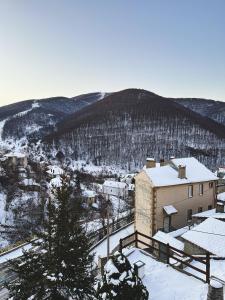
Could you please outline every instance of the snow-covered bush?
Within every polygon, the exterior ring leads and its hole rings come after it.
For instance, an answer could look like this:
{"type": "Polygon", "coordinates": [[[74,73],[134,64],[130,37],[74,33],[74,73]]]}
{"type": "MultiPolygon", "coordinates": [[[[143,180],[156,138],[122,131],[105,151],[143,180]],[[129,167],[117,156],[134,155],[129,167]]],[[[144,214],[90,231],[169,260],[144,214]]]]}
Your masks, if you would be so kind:
{"type": "Polygon", "coordinates": [[[117,252],[106,264],[104,270],[104,274],[102,280],[98,285],[97,292],[97,299],[102,300],[147,300],[149,296],[149,294],[146,288],[143,284],[141,279],[137,275],[134,269],[131,265],[127,258],[121,253],[117,252]]]}

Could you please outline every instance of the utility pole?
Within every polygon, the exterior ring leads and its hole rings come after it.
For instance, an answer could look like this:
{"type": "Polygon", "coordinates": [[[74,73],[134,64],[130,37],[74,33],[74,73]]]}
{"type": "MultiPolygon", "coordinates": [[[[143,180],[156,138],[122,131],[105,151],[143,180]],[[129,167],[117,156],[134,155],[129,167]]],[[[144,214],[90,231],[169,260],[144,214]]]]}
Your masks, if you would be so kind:
{"type": "Polygon", "coordinates": [[[110,202],[109,197],[109,193],[107,196],[107,261],[109,260],[110,250],[110,239],[109,224],[110,226],[109,221],[109,204],[110,202]]]}

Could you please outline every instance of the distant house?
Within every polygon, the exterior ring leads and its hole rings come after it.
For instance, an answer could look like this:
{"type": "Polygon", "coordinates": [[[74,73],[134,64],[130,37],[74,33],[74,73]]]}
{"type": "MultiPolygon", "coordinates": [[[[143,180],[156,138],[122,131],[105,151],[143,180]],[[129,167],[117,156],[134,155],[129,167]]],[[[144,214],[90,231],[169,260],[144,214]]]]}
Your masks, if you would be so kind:
{"type": "Polygon", "coordinates": [[[220,257],[225,257],[225,222],[223,222],[214,218],[208,218],[200,224],[192,228],[183,234],[181,237],[184,242],[185,246],[184,247],[184,251],[190,254],[204,254],[207,252],[216,255],[220,257]]]}
{"type": "Polygon", "coordinates": [[[19,183],[19,187],[23,190],[28,191],[40,191],[40,184],[37,183],[34,179],[30,178],[26,178],[24,179],[19,183]]]}
{"type": "Polygon", "coordinates": [[[89,190],[84,190],[82,194],[83,198],[84,199],[86,204],[90,206],[91,205],[95,203],[96,203],[97,197],[97,195],[95,191],[89,190]]]}
{"type": "Polygon", "coordinates": [[[128,195],[128,186],[125,182],[121,182],[115,181],[107,180],[103,183],[102,188],[102,190],[104,194],[112,195],[117,197],[126,198],[128,195]]]}
{"type": "Polygon", "coordinates": [[[12,169],[19,168],[19,167],[26,168],[28,164],[28,160],[26,154],[22,153],[14,153],[12,152],[4,155],[5,161],[7,165],[7,167],[12,167],[12,169]]]}
{"type": "Polygon", "coordinates": [[[47,172],[49,175],[54,176],[59,176],[64,174],[64,170],[61,168],[57,166],[48,166],[47,169],[48,169],[47,172]]]}
{"type": "Polygon", "coordinates": [[[218,192],[220,193],[225,192],[225,167],[220,167],[216,172],[216,174],[218,178],[218,192]]]}
{"type": "Polygon", "coordinates": [[[215,207],[216,197],[216,186],[217,178],[213,173],[197,160],[192,157],[187,158],[172,159],[167,162],[162,161],[156,165],[155,159],[147,159],[146,165],[140,173],[135,178],[135,229],[147,235],[153,236],[159,230],[168,232],[174,229],[184,227],[191,218],[193,213],[197,213],[215,207]]]}

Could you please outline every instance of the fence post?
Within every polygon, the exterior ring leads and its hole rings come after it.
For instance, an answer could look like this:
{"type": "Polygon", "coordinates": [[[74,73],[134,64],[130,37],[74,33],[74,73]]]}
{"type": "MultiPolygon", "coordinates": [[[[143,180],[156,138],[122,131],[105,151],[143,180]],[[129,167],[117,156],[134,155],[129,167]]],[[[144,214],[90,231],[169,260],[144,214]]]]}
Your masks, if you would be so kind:
{"type": "Polygon", "coordinates": [[[135,247],[138,248],[138,240],[137,242],[138,238],[138,233],[136,229],[135,234],[135,247]]]}
{"type": "Polygon", "coordinates": [[[119,242],[119,252],[122,253],[122,239],[120,239],[119,242]]]}
{"type": "Polygon", "coordinates": [[[170,256],[170,252],[169,243],[167,243],[166,246],[166,260],[168,265],[170,261],[169,262],[170,256]]]}
{"type": "Polygon", "coordinates": [[[206,254],[206,283],[208,283],[209,285],[210,281],[210,254],[208,251],[206,254]]]}

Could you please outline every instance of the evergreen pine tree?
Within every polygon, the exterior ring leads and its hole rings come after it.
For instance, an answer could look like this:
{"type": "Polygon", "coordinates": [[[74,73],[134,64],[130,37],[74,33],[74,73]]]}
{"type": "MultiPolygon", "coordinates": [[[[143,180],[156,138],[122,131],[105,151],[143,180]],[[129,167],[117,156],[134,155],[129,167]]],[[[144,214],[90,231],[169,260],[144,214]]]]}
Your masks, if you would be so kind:
{"type": "Polygon", "coordinates": [[[147,300],[149,296],[149,294],[146,288],[143,284],[141,280],[137,275],[136,272],[126,257],[122,253],[117,252],[107,263],[105,266],[105,271],[102,280],[98,285],[97,292],[97,299],[102,300],[147,300]]]}
{"type": "Polygon", "coordinates": [[[61,180],[62,184],[53,190],[53,197],[49,199],[47,209],[48,215],[43,233],[38,233],[38,240],[34,242],[32,250],[25,252],[23,256],[12,263],[12,269],[18,274],[18,278],[15,283],[9,285],[10,295],[13,300],[38,299],[50,299],[54,300],[67,299],[74,299],[78,300],[93,299],[94,292],[93,288],[94,278],[90,271],[93,258],[89,253],[90,245],[84,230],[79,221],[81,211],[79,205],[77,205],[77,214],[72,213],[70,209],[70,198],[71,192],[65,178],[61,180]]]}

